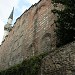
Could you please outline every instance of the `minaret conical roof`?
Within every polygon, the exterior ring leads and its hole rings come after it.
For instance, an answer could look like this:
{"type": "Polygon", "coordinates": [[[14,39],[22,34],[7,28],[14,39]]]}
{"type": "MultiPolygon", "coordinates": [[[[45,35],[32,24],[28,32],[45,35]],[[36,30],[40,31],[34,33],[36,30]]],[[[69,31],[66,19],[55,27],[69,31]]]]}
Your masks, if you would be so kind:
{"type": "Polygon", "coordinates": [[[13,18],[14,6],[13,9],[8,19],[10,18],[13,19],[13,18]]]}

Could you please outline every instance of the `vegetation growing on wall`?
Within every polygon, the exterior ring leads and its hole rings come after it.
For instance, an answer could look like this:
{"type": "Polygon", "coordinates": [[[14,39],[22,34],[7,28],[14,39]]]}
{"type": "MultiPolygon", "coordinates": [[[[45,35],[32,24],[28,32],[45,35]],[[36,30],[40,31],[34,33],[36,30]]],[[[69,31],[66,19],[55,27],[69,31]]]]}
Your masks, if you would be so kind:
{"type": "Polygon", "coordinates": [[[32,59],[27,59],[22,62],[21,64],[15,65],[15,66],[8,69],[0,72],[0,75],[38,75],[39,71],[40,73],[41,61],[48,53],[43,53],[43,54],[30,58],[32,59]]]}
{"type": "Polygon", "coordinates": [[[57,15],[58,19],[56,22],[57,30],[56,31],[58,42],[57,41],[57,46],[61,46],[66,44],[75,40],[75,0],[52,0],[53,3],[56,8],[58,4],[61,4],[65,6],[64,10],[58,10],[56,9],[52,10],[54,12],[52,13],[59,14],[57,15]]]}

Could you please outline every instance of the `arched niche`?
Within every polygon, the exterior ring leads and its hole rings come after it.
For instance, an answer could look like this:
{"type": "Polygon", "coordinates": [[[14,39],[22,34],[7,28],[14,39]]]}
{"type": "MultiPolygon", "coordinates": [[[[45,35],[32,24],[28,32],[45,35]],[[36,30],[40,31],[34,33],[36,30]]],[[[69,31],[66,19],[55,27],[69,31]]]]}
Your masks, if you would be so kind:
{"type": "Polygon", "coordinates": [[[28,57],[34,56],[35,50],[34,44],[33,43],[29,46],[27,54],[28,52],[27,56],[28,54],[28,57]]]}
{"type": "Polygon", "coordinates": [[[46,33],[42,38],[41,43],[41,48],[43,52],[50,51],[51,49],[51,34],[50,33],[46,33]]]}
{"type": "Polygon", "coordinates": [[[47,10],[47,5],[49,5],[45,2],[43,2],[43,3],[37,6],[36,7],[33,18],[33,20],[35,16],[39,16],[37,14],[45,10],[46,8],[47,10]]]}

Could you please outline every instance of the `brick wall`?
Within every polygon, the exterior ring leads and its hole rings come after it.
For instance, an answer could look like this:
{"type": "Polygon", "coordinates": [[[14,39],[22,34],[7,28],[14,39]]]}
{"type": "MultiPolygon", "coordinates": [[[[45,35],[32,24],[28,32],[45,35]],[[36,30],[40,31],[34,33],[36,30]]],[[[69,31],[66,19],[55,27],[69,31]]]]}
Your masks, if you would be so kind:
{"type": "Polygon", "coordinates": [[[53,5],[51,4],[51,0],[40,0],[38,3],[32,6],[21,15],[16,21],[13,28],[12,29],[9,34],[8,37],[7,36],[5,40],[0,47],[0,67],[1,69],[5,69],[9,67],[14,65],[15,64],[22,62],[24,59],[29,58],[32,56],[39,54],[45,51],[52,51],[55,47],[56,43],[55,39],[56,40],[55,34],[54,32],[55,28],[55,24],[54,23],[55,17],[51,11],[53,9],[53,5]]]}

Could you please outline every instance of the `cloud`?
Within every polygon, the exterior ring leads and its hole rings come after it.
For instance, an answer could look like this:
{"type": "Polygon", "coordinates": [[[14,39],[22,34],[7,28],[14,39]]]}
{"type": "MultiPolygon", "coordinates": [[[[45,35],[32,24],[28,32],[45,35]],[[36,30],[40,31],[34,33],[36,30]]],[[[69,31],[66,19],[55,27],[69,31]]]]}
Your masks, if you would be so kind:
{"type": "Polygon", "coordinates": [[[18,6],[18,4],[19,0],[6,0],[6,1],[4,0],[0,0],[0,18],[5,22],[7,22],[7,20],[14,6],[16,9],[18,6]]]}
{"type": "Polygon", "coordinates": [[[30,4],[34,4],[38,2],[40,0],[27,0],[30,4]]]}
{"type": "Polygon", "coordinates": [[[11,12],[14,6],[15,10],[14,13],[15,19],[18,17],[27,9],[33,4],[37,3],[39,0],[0,0],[0,18],[4,21],[2,22],[6,23],[11,12]]]}
{"type": "Polygon", "coordinates": [[[0,46],[3,38],[4,32],[4,24],[0,18],[0,46]]]}

